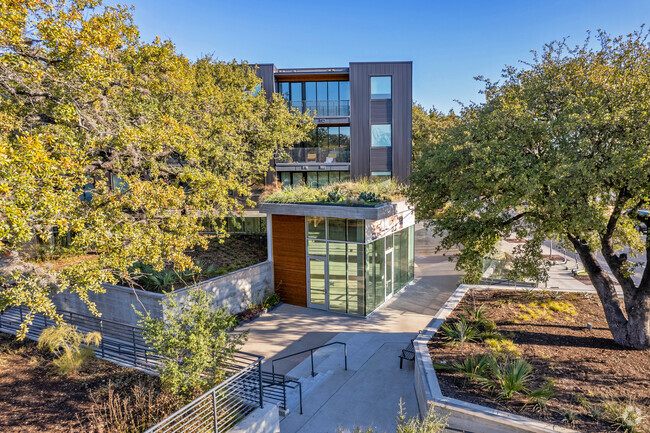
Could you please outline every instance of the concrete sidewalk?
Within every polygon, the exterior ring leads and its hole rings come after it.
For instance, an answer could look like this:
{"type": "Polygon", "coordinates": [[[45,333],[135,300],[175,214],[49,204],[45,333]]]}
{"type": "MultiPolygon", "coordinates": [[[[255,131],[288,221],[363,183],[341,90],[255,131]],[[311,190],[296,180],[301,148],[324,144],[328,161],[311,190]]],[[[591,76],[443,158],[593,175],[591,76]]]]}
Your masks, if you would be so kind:
{"type": "Polygon", "coordinates": [[[338,345],[315,352],[316,371],[320,374],[311,379],[311,364],[307,354],[276,362],[276,371],[305,380],[303,398],[304,414],[300,415],[295,407],[281,423],[281,432],[286,433],[328,432],[351,431],[355,427],[375,427],[377,432],[394,432],[396,427],[395,419],[401,398],[408,416],[417,415],[417,407],[413,385],[413,364],[406,361],[400,371],[398,355],[427,323],[454,291],[460,278],[448,258],[434,251],[438,242],[421,226],[417,226],[416,233],[415,279],[412,284],[396,295],[368,317],[364,318],[287,305],[283,305],[241,328],[250,331],[248,341],[242,350],[266,356],[265,370],[271,370],[270,360],[335,341],[345,341],[348,346],[348,371],[343,370],[341,349],[338,345]]]}

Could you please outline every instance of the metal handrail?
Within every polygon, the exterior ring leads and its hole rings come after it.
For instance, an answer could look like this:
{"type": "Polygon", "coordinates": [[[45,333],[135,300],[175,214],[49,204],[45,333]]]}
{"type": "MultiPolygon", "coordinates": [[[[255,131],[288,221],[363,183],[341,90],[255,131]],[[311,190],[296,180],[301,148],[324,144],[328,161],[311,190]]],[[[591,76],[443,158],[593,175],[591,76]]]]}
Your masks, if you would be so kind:
{"type": "Polygon", "coordinates": [[[272,373],[275,374],[274,366],[275,362],[291,357],[295,356],[309,352],[311,360],[311,373],[312,377],[315,376],[314,363],[313,353],[317,350],[326,347],[337,344],[342,344],[344,347],[344,367],[347,372],[347,344],[343,342],[333,342],[327,344],[308,349],[278,358],[271,360],[272,369],[272,373]]]}

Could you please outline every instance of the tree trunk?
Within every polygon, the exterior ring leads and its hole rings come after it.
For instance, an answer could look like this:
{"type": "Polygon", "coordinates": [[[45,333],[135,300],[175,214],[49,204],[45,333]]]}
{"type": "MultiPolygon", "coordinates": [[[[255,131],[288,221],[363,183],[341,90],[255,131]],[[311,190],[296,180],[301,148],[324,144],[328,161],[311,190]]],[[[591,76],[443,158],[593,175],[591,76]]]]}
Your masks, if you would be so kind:
{"type": "Polygon", "coordinates": [[[578,253],[602,304],[606,319],[614,340],[618,344],[639,349],[650,349],[650,288],[631,286],[625,280],[624,295],[627,317],[623,311],[612,279],[602,267],[589,246],[584,241],[569,234],[568,237],[578,253]]]}

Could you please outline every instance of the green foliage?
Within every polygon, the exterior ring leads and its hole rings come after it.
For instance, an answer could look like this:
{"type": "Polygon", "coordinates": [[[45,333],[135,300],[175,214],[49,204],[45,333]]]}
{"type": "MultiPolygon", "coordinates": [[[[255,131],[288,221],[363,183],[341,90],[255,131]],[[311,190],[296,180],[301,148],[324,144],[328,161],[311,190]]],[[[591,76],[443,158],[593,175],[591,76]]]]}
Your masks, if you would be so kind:
{"type": "Polygon", "coordinates": [[[494,252],[498,241],[514,233],[519,238],[531,239],[530,245],[517,248],[518,265],[512,269],[513,276],[544,279],[548,272],[541,259],[541,241],[551,238],[559,239],[577,249],[583,262],[596,264],[595,253],[601,249],[613,275],[625,289],[625,303],[629,308],[623,313],[611,282],[604,276],[600,266],[590,266],[600,296],[611,308],[604,309],[614,338],[619,344],[648,349],[648,316],[646,312],[629,322],[626,315],[648,307],[646,295],[650,286],[650,280],[643,280],[644,287],[640,287],[631,279],[636,263],[630,259],[634,251],[645,251],[645,238],[634,228],[638,221],[636,210],[649,206],[650,188],[650,163],[647,139],[650,135],[650,112],[647,108],[647,96],[650,92],[650,48],[647,43],[649,32],[643,29],[625,36],[613,37],[599,30],[596,43],[590,41],[572,48],[563,41],[549,43],[522,67],[506,66],[499,83],[480,78],[485,84],[485,103],[466,105],[452,124],[438,125],[423,118],[424,127],[414,121],[414,136],[429,142],[418,146],[408,194],[420,220],[429,220],[434,236],[442,236],[441,247],[447,250],[462,244],[456,267],[466,272],[466,281],[476,281],[482,273],[482,259],[494,252]],[[623,246],[629,247],[631,254],[616,252],[623,246]]]}
{"type": "Polygon", "coordinates": [[[473,381],[479,380],[482,378],[488,377],[491,362],[490,355],[480,354],[482,355],[471,355],[466,357],[462,363],[455,362],[452,366],[454,370],[460,373],[465,377],[473,381]]]}
{"type": "Polygon", "coordinates": [[[189,399],[212,388],[225,379],[227,366],[232,362],[234,354],[243,344],[247,337],[247,333],[239,334],[227,332],[236,325],[236,318],[221,308],[212,309],[213,297],[201,290],[188,291],[185,299],[177,300],[174,293],[168,293],[163,305],[165,310],[165,320],[151,317],[149,313],[141,319],[145,341],[163,357],[160,373],[163,386],[174,393],[178,393],[189,399]]]}
{"type": "Polygon", "coordinates": [[[489,317],[487,315],[485,311],[485,305],[481,305],[481,306],[477,308],[471,307],[466,307],[464,311],[463,317],[476,328],[479,332],[484,333],[488,333],[494,331],[496,328],[496,323],[489,317]]]}
{"type": "Polygon", "coordinates": [[[167,264],[182,272],[194,266],[186,251],[207,243],[201,232],[204,220],[214,221],[219,236],[225,231],[222,218],[243,208],[251,195],[251,187],[264,177],[274,153],[304,139],[313,126],[311,117],[288,109],[279,94],[270,99],[256,88],[261,84],[254,67],[245,63],[217,61],[208,55],[192,62],[179,53],[171,41],[142,42],[128,6],[103,6],[99,0],[62,1],[52,0],[31,1],[23,0],[4,3],[0,21],[0,67],[3,77],[0,92],[0,257],[8,256],[0,264],[0,309],[14,305],[29,305],[31,310],[19,335],[23,338],[36,312],[60,321],[50,295],[63,291],[78,295],[94,314],[98,314],[87,292],[102,292],[102,282],[116,283],[136,261],[146,263],[161,271],[167,264]],[[65,253],[79,257],[62,265],[51,255],[39,258],[25,248],[36,236],[43,244],[62,245],[69,238],[65,253]]]}
{"type": "Polygon", "coordinates": [[[536,390],[527,393],[527,404],[531,405],[538,410],[541,411],[545,410],[549,400],[555,395],[555,389],[552,381],[549,380],[545,385],[536,390]]]}
{"type": "Polygon", "coordinates": [[[521,392],[528,392],[527,385],[532,379],[532,366],[526,361],[522,359],[508,360],[500,362],[489,356],[486,360],[488,367],[489,375],[476,378],[481,385],[493,392],[497,392],[498,398],[509,399],[516,393],[521,392]]]}
{"type": "Polygon", "coordinates": [[[461,344],[461,354],[464,349],[464,343],[467,342],[476,341],[478,337],[478,331],[475,326],[467,321],[464,317],[460,317],[459,319],[451,323],[446,323],[441,326],[441,330],[444,340],[449,344],[461,344]]]}
{"type": "Polygon", "coordinates": [[[101,341],[101,335],[97,332],[92,332],[85,334],[79,332],[75,326],[64,323],[61,325],[47,328],[43,330],[38,340],[38,345],[39,349],[45,348],[58,355],[54,362],[60,374],[65,375],[76,372],[87,359],[94,357],[93,346],[97,347],[101,341]]]}
{"type": "Polygon", "coordinates": [[[403,198],[403,186],[392,180],[385,182],[377,182],[365,179],[331,184],[320,187],[311,187],[306,185],[292,186],[270,194],[262,198],[263,202],[280,203],[325,203],[353,205],[375,205],[403,198]]]}
{"type": "Polygon", "coordinates": [[[492,337],[483,339],[484,343],[488,348],[494,357],[500,359],[512,359],[521,357],[521,353],[519,349],[515,343],[511,340],[506,338],[490,338],[492,337]]]}
{"type": "Polygon", "coordinates": [[[261,304],[264,309],[270,309],[274,307],[278,304],[279,304],[281,300],[279,295],[275,292],[272,293],[264,297],[261,304]]]}
{"type": "Polygon", "coordinates": [[[425,416],[421,421],[418,415],[408,419],[404,410],[404,405],[400,397],[399,410],[397,418],[397,433],[439,433],[444,432],[448,424],[446,418],[438,415],[433,406],[430,406],[425,416]]]}
{"type": "Polygon", "coordinates": [[[608,402],[605,406],[605,410],[611,423],[624,432],[635,433],[640,431],[640,428],[645,418],[642,410],[634,403],[623,404],[615,402],[608,402]]]}

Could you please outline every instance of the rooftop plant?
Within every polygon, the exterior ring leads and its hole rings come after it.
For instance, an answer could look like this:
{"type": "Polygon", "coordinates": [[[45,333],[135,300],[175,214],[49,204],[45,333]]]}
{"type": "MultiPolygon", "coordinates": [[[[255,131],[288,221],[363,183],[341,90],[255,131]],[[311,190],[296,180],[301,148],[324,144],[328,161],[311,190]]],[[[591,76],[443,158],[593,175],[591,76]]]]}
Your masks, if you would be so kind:
{"type": "Polygon", "coordinates": [[[262,198],[262,202],[273,203],[299,203],[357,205],[375,205],[401,199],[403,186],[395,181],[391,180],[378,182],[364,178],[356,181],[350,181],[331,184],[320,187],[315,187],[304,185],[289,187],[272,193],[262,198]]]}

